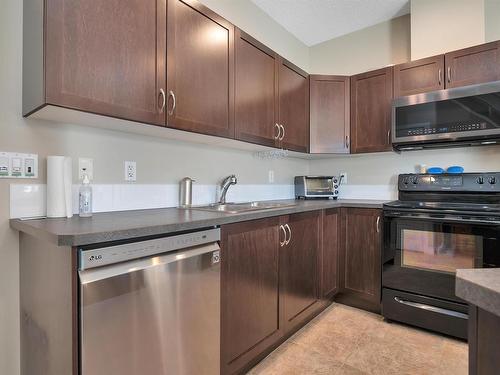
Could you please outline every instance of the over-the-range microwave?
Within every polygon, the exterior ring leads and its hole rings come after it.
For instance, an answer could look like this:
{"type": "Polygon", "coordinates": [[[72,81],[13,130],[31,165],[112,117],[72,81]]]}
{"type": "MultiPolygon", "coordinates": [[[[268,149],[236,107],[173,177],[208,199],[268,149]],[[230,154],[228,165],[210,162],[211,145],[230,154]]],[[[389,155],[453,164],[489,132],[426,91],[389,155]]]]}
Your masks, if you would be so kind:
{"type": "Polygon", "coordinates": [[[500,143],[500,81],[442,90],[398,98],[394,100],[392,110],[392,145],[395,150],[400,151],[442,147],[484,145],[500,143]]]}

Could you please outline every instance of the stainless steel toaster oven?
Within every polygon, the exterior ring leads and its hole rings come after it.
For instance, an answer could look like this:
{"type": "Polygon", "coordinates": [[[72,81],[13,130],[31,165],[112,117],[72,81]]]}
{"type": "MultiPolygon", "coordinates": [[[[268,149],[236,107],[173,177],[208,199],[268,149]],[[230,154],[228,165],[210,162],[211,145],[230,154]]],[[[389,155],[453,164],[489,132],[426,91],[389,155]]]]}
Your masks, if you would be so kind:
{"type": "Polygon", "coordinates": [[[339,194],[340,179],[336,176],[296,176],[294,180],[295,186],[295,197],[298,199],[327,198],[331,198],[336,199],[339,194]]]}

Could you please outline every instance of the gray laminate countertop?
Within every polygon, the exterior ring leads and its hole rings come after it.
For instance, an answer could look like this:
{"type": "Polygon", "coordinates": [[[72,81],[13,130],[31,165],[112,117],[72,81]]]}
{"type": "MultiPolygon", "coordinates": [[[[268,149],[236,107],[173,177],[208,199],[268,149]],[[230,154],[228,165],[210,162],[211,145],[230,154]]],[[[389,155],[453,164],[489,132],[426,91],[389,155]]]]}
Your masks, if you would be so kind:
{"type": "Polygon", "coordinates": [[[60,246],[77,246],[163,234],[199,229],[226,224],[257,219],[323,209],[344,207],[361,208],[381,208],[386,201],[374,200],[281,200],[278,202],[293,203],[293,206],[232,214],[189,209],[173,208],[97,213],[90,218],[81,218],[76,215],[72,218],[23,220],[19,219],[10,219],[10,226],[14,229],[56,244],[60,246]]]}
{"type": "Polygon", "coordinates": [[[477,306],[498,316],[500,316],[500,268],[481,268],[477,269],[461,269],[457,270],[456,279],[456,295],[469,303],[477,306]]]}

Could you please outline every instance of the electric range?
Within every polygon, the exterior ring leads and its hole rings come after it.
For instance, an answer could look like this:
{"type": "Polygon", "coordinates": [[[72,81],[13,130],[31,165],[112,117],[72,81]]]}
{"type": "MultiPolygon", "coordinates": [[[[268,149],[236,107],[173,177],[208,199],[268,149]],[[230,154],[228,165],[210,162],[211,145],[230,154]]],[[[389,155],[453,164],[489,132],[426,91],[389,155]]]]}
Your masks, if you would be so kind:
{"type": "Polygon", "coordinates": [[[467,334],[468,305],[455,295],[455,274],[457,269],[470,268],[500,267],[500,173],[466,173],[462,174],[401,174],[398,179],[399,200],[384,204],[384,237],[382,281],[382,314],[386,319],[398,321],[465,339],[467,334]]]}

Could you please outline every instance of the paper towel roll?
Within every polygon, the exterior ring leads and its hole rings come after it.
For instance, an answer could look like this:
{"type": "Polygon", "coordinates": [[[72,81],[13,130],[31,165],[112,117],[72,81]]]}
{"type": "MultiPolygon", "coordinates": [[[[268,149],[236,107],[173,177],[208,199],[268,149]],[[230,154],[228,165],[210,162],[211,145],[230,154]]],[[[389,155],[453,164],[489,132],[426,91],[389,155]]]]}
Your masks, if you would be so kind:
{"type": "Polygon", "coordinates": [[[68,217],[69,218],[73,216],[72,205],[72,161],[70,157],[60,156],[47,156],[47,217],[52,218],[68,217]]]}

